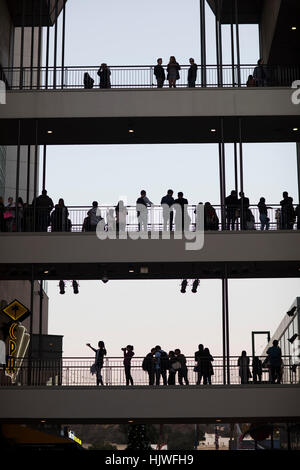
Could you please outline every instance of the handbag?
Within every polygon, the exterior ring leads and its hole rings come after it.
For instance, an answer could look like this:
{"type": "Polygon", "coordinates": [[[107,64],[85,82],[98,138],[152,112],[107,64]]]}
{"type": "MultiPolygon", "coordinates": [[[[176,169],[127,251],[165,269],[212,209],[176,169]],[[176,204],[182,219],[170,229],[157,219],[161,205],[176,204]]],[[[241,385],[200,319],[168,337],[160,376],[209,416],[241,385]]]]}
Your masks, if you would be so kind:
{"type": "Polygon", "coordinates": [[[95,362],[90,368],[90,373],[93,375],[97,373],[97,370],[95,362]]]}
{"type": "Polygon", "coordinates": [[[6,219],[13,218],[13,214],[12,211],[5,211],[3,216],[5,220],[6,219]]]}

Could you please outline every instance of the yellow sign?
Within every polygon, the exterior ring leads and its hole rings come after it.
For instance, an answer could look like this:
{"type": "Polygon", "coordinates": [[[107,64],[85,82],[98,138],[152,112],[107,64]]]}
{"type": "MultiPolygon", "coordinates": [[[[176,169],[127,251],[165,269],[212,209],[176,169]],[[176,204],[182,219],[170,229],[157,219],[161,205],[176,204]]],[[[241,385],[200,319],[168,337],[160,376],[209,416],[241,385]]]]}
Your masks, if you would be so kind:
{"type": "Polygon", "coordinates": [[[8,305],[4,308],[3,307],[2,312],[9,316],[13,321],[23,321],[30,313],[29,311],[22,303],[15,299],[15,300],[8,305]]]}

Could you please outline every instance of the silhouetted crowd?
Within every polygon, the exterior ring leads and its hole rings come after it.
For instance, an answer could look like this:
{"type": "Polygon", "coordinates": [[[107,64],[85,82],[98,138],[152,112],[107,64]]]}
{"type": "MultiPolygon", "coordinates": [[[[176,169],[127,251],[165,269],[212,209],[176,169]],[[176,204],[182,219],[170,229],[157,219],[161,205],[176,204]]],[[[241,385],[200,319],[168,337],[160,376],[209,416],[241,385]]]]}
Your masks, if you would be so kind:
{"type": "MultiPolygon", "coordinates": [[[[176,376],[178,381],[179,385],[189,385],[187,361],[185,356],[179,348],[166,352],[158,344],[145,356],[142,362],[142,368],[148,375],[149,386],[160,386],[161,379],[164,386],[176,384],[176,376]]],[[[253,383],[256,384],[262,383],[263,370],[269,370],[269,382],[273,384],[282,382],[283,368],[282,353],[277,340],[273,340],[273,345],[267,351],[267,356],[263,363],[256,355],[253,359],[252,364],[252,375],[250,369],[250,359],[243,350],[237,362],[241,384],[248,384],[250,378],[253,378],[253,383]]],[[[208,348],[199,343],[198,349],[194,354],[195,364],[193,371],[197,373],[197,378],[196,385],[201,385],[202,380],[204,385],[211,385],[214,373],[213,364],[214,359],[208,348]]],[[[107,354],[103,340],[98,342],[98,349],[94,348],[87,342],[87,346],[95,352],[95,362],[91,368],[91,373],[96,375],[96,381],[97,385],[103,385],[103,380],[101,372],[104,364],[104,358],[107,354]]],[[[133,345],[128,345],[120,349],[123,351],[124,358],[123,362],[126,380],[126,386],[135,385],[131,373],[131,361],[135,354],[133,345]]]]}
{"type": "MultiPolygon", "coordinates": [[[[154,66],[153,71],[157,84],[157,88],[163,88],[165,80],[167,80],[170,88],[176,88],[176,83],[180,78],[180,73],[181,67],[174,56],[171,56],[165,70],[163,66],[163,58],[157,58],[157,64],[154,66]]],[[[249,75],[246,84],[247,87],[261,87],[268,86],[271,82],[269,67],[266,65],[261,57],[257,62],[257,66],[253,69],[253,74],[249,75]]],[[[97,72],[99,79],[99,87],[103,89],[107,88],[111,88],[111,71],[106,63],[102,63],[97,72]]],[[[187,88],[195,88],[196,84],[198,66],[195,62],[194,58],[190,58],[189,61],[190,65],[188,70],[187,83],[187,88]]],[[[87,71],[86,73],[85,71],[83,80],[84,88],[89,89],[94,88],[94,80],[87,71]]]]}
{"type": "MultiPolygon", "coordinates": [[[[33,200],[31,205],[24,203],[20,196],[16,204],[11,196],[6,206],[0,196],[0,232],[29,231],[43,232],[48,231],[50,226],[52,232],[70,232],[72,228],[72,222],[69,217],[69,210],[61,197],[55,206],[45,189],[41,194],[33,200]]],[[[178,192],[176,200],[173,196],[173,190],[169,189],[166,195],[161,198],[162,218],[162,230],[182,230],[182,226],[188,231],[193,225],[188,210],[188,201],[182,192],[178,192]]],[[[232,190],[229,196],[225,197],[225,206],[226,230],[256,230],[255,218],[251,209],[249,199],[243,192],[239,192],[239,198],[236,191],[232,190]]],[[[92,206],[88,211],[82,225],[81,230],[86,232],[95,231],[99,222],[103,221],[104,230],[109,229],[117,232],[126,230],[128,211],[123,201],[119,201],[115,208],[107,211],[105,224],[97,201],[93,201],[92,206]]],[[[300,204],[296,208],[293,204],[293,198],[285,191],[279,207],[275,210],[276,229],[292,230],[296,222],[296,228],[300,231],[300,204]]],[[[142,190],[136,202],[136,214],[138,218],[138,230],[148,230],[148,208],[154,205],[146,195],[146,191],[142,190]]],[[[200,203],[204,209],[204,230],[219,230],[220,222],[216,210],[210,202],[200,203]]],[[[259,212],[260,230],[270,230],[270,220],[268,212],[272,207],[268,206],[264,197],[261,197],[257,205],[259,212]]],[[[194,209],[196,226],[199,227],[198,212],[194,209]]]]}

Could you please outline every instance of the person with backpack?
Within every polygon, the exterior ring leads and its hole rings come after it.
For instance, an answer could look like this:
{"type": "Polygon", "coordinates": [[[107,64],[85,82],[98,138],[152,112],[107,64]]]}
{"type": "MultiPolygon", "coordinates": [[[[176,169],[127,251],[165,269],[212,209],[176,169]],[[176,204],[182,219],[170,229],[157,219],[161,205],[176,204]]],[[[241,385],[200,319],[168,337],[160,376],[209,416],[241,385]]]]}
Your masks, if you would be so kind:
{"type": "Polygon", "coordinates": [[[127,345],[127,347],[122,348],[122,350],[124,354],[124,363],[123,361],[125,371],[126,381],[126,386],[129,386],[129,382],[132,386],[134,384],[133,381],[133,379],[131,375],[131,360],[135,353],[133,351],[134,347],[131,345],[127,345]]]}
{"type": "Polygon", "coordinates": [[[164,386],[165,385],[167,385],[167,377],[166,373],[168,366],[168,356],[166,352],[162,350],[160,346],[158,344],[155,348],[154,360],[155,368],[155,372],[156,386],[160,386],[160,376],[162,376],[164,386]]]}
{"type": "Polygon", "coordinates": [[[154,356],[155,352],[155,348],[153,348],[152,347],[151,352],[149,352],[143,360],[142,365],[142,369],[146,372],[148,373],[149,380],[149,384],[150,386],[154,385],[155,373],[154,356]]]}
{"type": "Polygon", "coordinates": [[[188,371],[186,363],[186,357],[181,353],[180,349],[175,349],[175,354],[177,359],[181,366],[182,367],[178,368],[178,380],[180,385],[183,385],[183,379],[185,383],[187,385],[189,385],[188,375],[188,371]]]}
{"type": "Polygon", "coordinates": [[[88,211],[88,215],[89,219],[87,226],[90,232],[91,231],[96,231],[97,225],[97,223],[104,219],[101,216],[100,210],[99,210],[97,201],[93,201],[92,206],[92,208],[88,211]]]}
{"type": "Polygon", "coordinates": [[[98,344],[98,349],[93,348],[90,343],[85,344],[96,353],[95,360],[94,368],[96,375],[96,379],[97,387],[99,384],[103,386],[103,381],[101,373],[101,371],[103,367],[104,357],[107,353],[105,346],[103,341],[99,341],[98,344]]]}

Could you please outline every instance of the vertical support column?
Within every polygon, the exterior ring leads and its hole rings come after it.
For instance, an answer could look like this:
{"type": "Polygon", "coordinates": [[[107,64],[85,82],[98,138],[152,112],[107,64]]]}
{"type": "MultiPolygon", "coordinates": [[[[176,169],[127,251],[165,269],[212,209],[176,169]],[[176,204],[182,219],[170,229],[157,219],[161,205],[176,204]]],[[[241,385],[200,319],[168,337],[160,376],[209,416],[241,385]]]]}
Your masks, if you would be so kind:
{"type": "Polygon", "coordinates": [[[225,265],[224,284],[224,290],[225,318],[225,324],[226,346],[226,357],[227,379],[227,384],[230,384],[230,352],[229,331],[229,315],[228,284],[228,276],[227,265],[225,265]]]}
{"type": "Polygon", "coordinates": [[[43,147],[43,176],[42,185],[42,189],[45,190],[46,180],[46,153],[47,147],[45,144],[43,147]]]}
{"type": "Polygon", "coordinates": [[[65,53],[65,29],[66,11],[66,0],[64,0],[63,9],[63,13],[62,36],[62,61],[61,80],[61,87],[63,90],[64,86],[64,71],[65,53]]]}
{"type": "Polygon", "coordinates": [[[41,59],[42,39],[42,3],[40,0],[39,17],[38,36],[38,51],[37,70],[37,89],[40,89],[41,81],[41,59]]]}
{"type": "Polygon", "coordinates": [[[221,137],[221,141],[219,144],[219,164],[220,186],[220,193],[221,215],[221,226],[222,230],[226,230],[226,223],[225,200],[226,185],[225,168],[225,154],[224,131],[224,121],[222,117],[220,121],[221,137]]]}
{"type": "Polygon", "coordinates": [[[45,88],[48,89],[48,81],[49,63],[49,48],[50,32],[50,28],[49,24],[50,20],[50,0],[48,0],[47,5],[48,16],[47,23],[47,29],[46,48],[46,69],[45,84],[45,88]]]}
{"type": "Polygon", "coordinates": [[[216,49],[216,53],[217,73],[217,79],[218,87],[222,86],[221,85],[220,76],[220,50],[219,31],[219,24],[220,8],[220,4],[219,0],[216,0],[215,3],[216,7],[215,18],[215,31],[216,49]]]}
{"type": "Polygon", "coordinates": [[[207,83],[206,64],[206,25],[205,4],[205,0],[200,0],[200,22],[201,52],[201,85],[202,87],[206,87],[207,83]]]}
{"type": "Polygon", "coordinates": [[[19,81],[20,79],[19,88],[21,89],[23,88],[24,82],[24,75],[23,71],[24,61],[24,33],[25,13],[25,7],[24,0],[22,0],[22,17],[21,32],[21,36],[20,55],[20,74],[19,81]]]}
{"type": "Polygon", "coordinates": [[[235,84],[235,54],[234,35],[234,13],[233,15],[234,9],[234,0],[232,0],[231,11],[232,11],[231,16],[230,33],[231,31],[231,58],[232,78],[232,85],[234,88],[235,84]]]}
{"type": "Polygon", "coordinates": [[[240,88],[241,84],[241,79],[240,60],[240,48],[239,33],[238,6],[238,1],[236,0],[234,0],[235,4],[234,3],[235,14],[236,34],[236,44],[237,64],[237,79],[238,85],[240,88]]]}
{"type": "Polygon", "coordinates": [[[34,25],[35,17],[35,13],[34,2],[32,2],[32,18],[33,24],[31,28],[31,47],[30,66],[30,89],[32,89],[33,85],[33,65],[34,51],[34,47],[35,29],[34,25]]]}
{"type": "Polygon", "coordinates": [[[227,376],[226,371],[226,362],[227,364],[226,357],[227,346],[226,342],[227,338],[226,329],[226,305],[225,296],[226,296],[225,292],[225,288],[224,275],[222,278],[222,343],[223,361],[223,365],[222,363],[223,369],[223,384],[226,385],[227,376]]]}
{"type": "Polygon", "coordinates": [[[57,45],[58,25],[58,0],[56,0],[55,7],[55,20],[54,39],[54,69],[53,74],[54,72],[53,83],[53,88],[56,89],[56,83],[57,79],[56,75],[57,71],[57,45]]]}
{"type": "Polygon", "coordinates": [[[26,192],[26,201],[28,206],[30,204],[29,200],[30,188],[30,173],[31,155],[31,147],[29,144],[27,147],[27,175],[26,192]]]}
{"type": "Polygon", "coordinates": [[[44,299],[43,292],[43,282],[44,281],[40,280],[40,291],[39,293],[40,297],[39,314],[39,334],[41,337],[42,333],[43,315],[43,297],[44,299]]]}
{"type": "Polygon", "coordinates": [[[15,203],[16,231],[19,231],[20,227],[19,226],[19,215],[18,204],[19,192],[20,172],[20,162],[21,142],[21,121],[19,118],[18,123],[18,138],[17,151],[16,172],[16,186],[15,203]]]}
{"type": "Polygon", "coordinates": [[[238,143],[234,142],[234,172],[235,186],[235,190],[238,196],[238,168],[237,151],[237,144],[238,143]]]}
{"type": "Polygon", "coordinates": [[[297,161],[297,167],[298,185],[298,204],[300,204],[300,142],[298,142],[296,143],[297,161]]]}
{"type": "Polygon", "coordinates": [[[34,193],[33,214],[33,231],[36,231],[36,203],[37,193],[38,187],[37,189],[38,175],[38,147],[38,122],[36,119],[35,124],[35,150],[34,171],[34,193]]]}
{"type": "Polygon", "coordinates": [[[30,309],[31,313],[30,318],[30,325],[29,330],[30,338],[28,354],[28,385],[32,385],[32,349],[33,327],[33,323],[34,317],[33,319],[34,311],[34,268],[32,264],[31,266],[31,277],[30,282],[31,286],[30,297],[30,309]]]}
{"type": "Polygon", "coordinates": [[[242,120],[243,119],[239,118],[239,147],[240,167],[240,185],[241,197],[240,218],[240,229],[242,230],[244,226],[244,191],[243,170],[243,153],[242,132],[242,120]]]}

